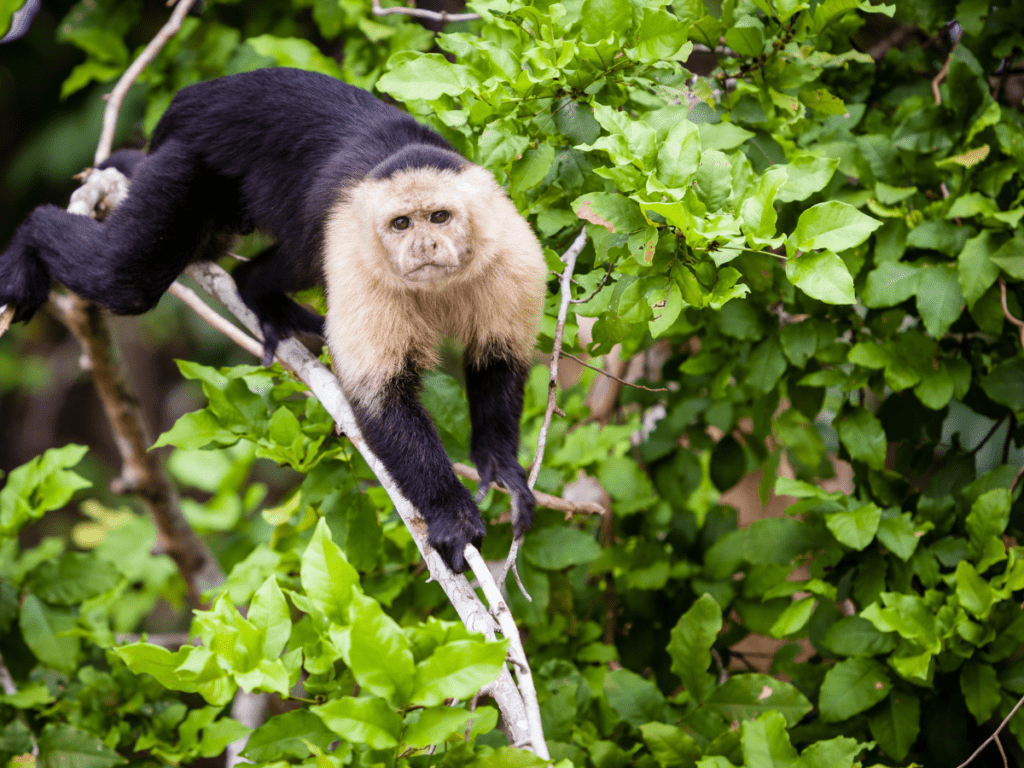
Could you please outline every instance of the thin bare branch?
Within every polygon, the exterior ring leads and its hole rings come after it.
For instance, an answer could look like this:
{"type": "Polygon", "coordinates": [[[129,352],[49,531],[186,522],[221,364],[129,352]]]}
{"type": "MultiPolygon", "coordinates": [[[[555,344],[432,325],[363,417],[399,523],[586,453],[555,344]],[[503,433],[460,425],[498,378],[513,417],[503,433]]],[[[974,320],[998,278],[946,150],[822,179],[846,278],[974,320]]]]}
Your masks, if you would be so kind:
{"type": "Polygon", "coordinates": [[[194,291],[177,280],[171,285],[169,292],[181,300],[199,316],[217,330],[244,349],[254,355],[257,359],[261,359],[263,354],[263,344],[247,334],[215,311],[194,291]]]}
{"type": "Polygon", "coordinates": [[[196,0],[178,0],[169,19],[147,45],[137,58],[122,75],[113,89],[107,97],[107,103],[104,111],[102,131],[94,159],[94,165],[98,165],[110,156],[120,108],[128,91],[143,71],[153,60],[166,43],[177,33],[184,19],[196,0]]]}
{"type": "Polygon", "coordinates": [[[508,655],[517,669],[516,676],[525,707],[530,738],[535,754],[545,760],[550,759],[544,737],[536,691],[519,632],[511,612],[480,553],[470,545],[466,545],[465,556],[490,605],[492,614],[497,618],[502,633],[509,642],[508,655]]]}
{"type": "Polygon", "coordinates": [[[380,5],[380,0],[372,0],[372,11],[375,16],[382,16],[395,14],[406,15],[422,19],[444,23],[478,20],[482,18],[479,14],[469,13],[450,14],[444,11],[437,12],[425,9],[406,7],[401,6],[384,8],[380,5]]]}
{"type": "Polygon", "coordinates": [[[550,365],[549,392],[548,402],[536,449],[532,468],[528,482],[530,488],[534,488],[541,467],[545,450],[547,433],[550,427],[551,420],[556,404],[557,381],[559,362],[561,355],[564,331],[571,294],[570,284],[577,259],[587,242],[586,228],[583,228],[572,244],[561,258],[565,266],[560,280],[561,300],[554,339],[552,359],[550,365]]]}
{"type": "Polygon", "coordinates": [[[595,297],[605,285],[614,268],[614,263],[610,263],[604,276],[603,276],[601,281],[592,293],[584,299],[571,299],[569,304],[582,304],[587,303],[595,297]]]}
{"type": "Polygon", "coordinates": [[[972,762],[982,751],[989,743],[997,739],[1000,732],[1009,722],[1021,707],[1024,703],[1024,696],[1014,706],[1006,717],[995,730],[993,734],[982,743],[969,758],[959,765],[957,768],[964,768],[972,762]]]}
{"type": "Polygon", "coordinates": [[[1007,301],[1007,291],[1005,281],[1001,276],[999,279],[1001,303],[1002,311],[1005,317],[1009,322],[1017,327],[1022,348],[1024,351],[1024,322],[1011,314],[1008,308],[1007,301]]]}
{"type": "Polygon", "coordinates": [[[561,356],[571,359],[583,366],[595,371],[626,386],[645,391],[654,393],[665,392],[670,392],[665,388],[649,388],[644,386],[629,382],[610,373],[605,370],[596,367],[585,362],[579,358],[565,351],[561,351],[561,356]]]}
{"type": "Polygon", "coordinates": [[[935,77],[931,80],[931,85],[934,101],[936,105],[941,105],[940,85],[946,77],[948,72],[953,54],[959,44],[959,39],[952,47],[942,67],[935,77]]]}
{"type": "MultiPolygon", "coordinates": [[[[568,516],[579,514],[602,515],[607,514],[603,506],[593,502],[587,502],[575,503],[560,497],[537,491],[533,492],[538,504],[546,508],[562,512],[568,516]]],[[[464,464],[456,462],[453,466],[456,474],[479,483],[480,478],[477,470],[464,464]]],[[[508,493],[507,489],[493,481],[490,487],[502,493],[508,493]]]]}

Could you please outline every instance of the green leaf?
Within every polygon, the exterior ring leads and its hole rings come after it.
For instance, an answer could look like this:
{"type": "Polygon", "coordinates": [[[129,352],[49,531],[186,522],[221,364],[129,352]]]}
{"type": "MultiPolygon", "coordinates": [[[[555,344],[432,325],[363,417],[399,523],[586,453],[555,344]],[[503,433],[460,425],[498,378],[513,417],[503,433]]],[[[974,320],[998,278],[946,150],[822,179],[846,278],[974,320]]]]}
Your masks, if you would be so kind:
{"type": "Polygon", "coordinates": [[[788,179],[788,172],[785,166],[773,166],[763,174],[758,188],[755,194],[746,196],[740,207],[741,218],[744,228],[755,243],[766,244],[776,235],[777,215],[774,206],[775,198],[788,179]]]}
{"type": "Polygon", "coordinates": [[[745,766],[794,766],[800,763],[796,751],[791,743],[784,718],[777,712],[768,712],[754,719],[740,723],[740,735],[745,766]]]}
{"type": "Polygon", "coordinates": [[[255,594],[249,609],[248,616],[249,622],[258,629],[263,636],[262,654],[265,659],[277,659],[284,650],[289,639],[292,626],[288,605],[275,577],[271,575],[263,584],[255,594]]]}
{"type": "Polygon", "coordinates": [[[825,516],[825,524],[839,542],[859,552],[869,545],[874,538],[881,518],[882,510],[874,504],[870,503],[852,511],[839,511],[825,516]]]}
{"type": "Polygon", "coordinates": [[[66,553],[56,560],[47,561],[34,570],[30,575],[32,590],[41,600],[51,604],[67,606],[80,604],[85,600],[112,589],[120,582],[120,575],[115,565],[100,559],[91,554],[79,553],[66,553]]]}
{"type": "Polygon", "coordinates": [[[868,274],[862,298],[868,307],[877,308],[894,306],[917,294],[921,280],[923,271],[920,267],[899,262],[885,262],[868,274]]]}
{"type": "Polygon", "coordinates": [[[886,697],[892,685],[883,665],[873,659],[856,657],[842,661],[826,673],[819,693],[819,706],[822,720],[826,722],[839,722],[868,709],[886,697]]]}
{"type": "Polygon", "coordinates": [[[645,742],[652,755],[660,766],[664,768],[689,768],[696,765],[695,759],[701,755],[702,751],[694,739],[679,727],[658,722],[649,722],[639,726],[645,742]]]}
{"type": "Polygon", "coordinates": [[[803,629],[809,620],[815,605],[815,598],[810,596],[792,602],[775,621],[769,630],[769,634],[773,637],[780,638],[795,634],[803,629]]]}
{"type": "Polygon", "coordinates": [[[982,725],[990,719],[1000,702],[1000,685],[995,669],[990,665],[968,660],[961,669],[960,678],[960,687],[964,697],[964,702],[978,724],[982,725]]]}
{"type": "Polygon", "coordinates": [[[819,741],[811,744],[805,748],[801,754],[801,762],[807,768],[837,768],[855,765],[857,755],[862,751],[871,748],[872,743],[862,743],[850,737],[837,736],[826,741],[819,741]]]}
{"type": "Polygon", "coordinates": [[[129,762],[105,745],[99,737],[70,725],[50,723],[44,728],[38,743],[39,751],[37,765],[41,768],[110,768],[129,762]]]}
{"type": "Polygon", "coordinates": [[[709,594],[703,594],[681,617],[671,632],[668,652],[672,659],[671,671],[678,676],[695,700],[701,702],[714,684],[716,678],[707,671],[711,664],[711,649],[722,627],[722,614],[720,606],[709,594]]]}
{"type": "Polygon", "coordinates": [[[964,308],[964,297],[961,291],[955,267],[951,264],[942,264],[923,269],[917,293],[917,308],[928,332],[934,338],[942,338],[948,331],[950,326],[958,319],[964,308]]]}
{"type": "Polygon", "coordinates": [[[590,535],[576,528],[558,526],[541,529],[527,538],[523,546],[523,555],[532,565],[545,570],[561,570],[576,565],[590,563],[600,557],[602,550],[590,535]]]}
{"type": "Polygon", "coordinates": [[[706,701],[706,705],[718,713],[728,722],[749,720],[763,713],[774,710],[782,714],[789,728],[795,725],[814,708],[806,697],[791,684],[763,674],[745,673],[732,676],[723,684],[715,688],[706,701]]]}
{"type": "Polygon", "coordinates": [[[377,81],[377,88],[401,101],[411,101],[418,100],[435,101],[443,95],[458,96],[462,94],[469,88],[471,77],[466,67],[449,62],[443,55],[434,53],[402,52],[389,59],[389,70],[377,81]]]}
{"type": "Polygon", "coordinates": [[[657,179],[669,189],[683,190],[700,166],[701,147],[700,136],[696,125],[688,120],[680,120],[671,127],[658,152],[657,179]]]}
{"type": "Polygon", "coordinates": [[[915,529],[912,513],[908,512],[896,514],[892,509],[888,509],[883,512],[876,534],[878,540],[888,549],[903,561],[908,561],[915,551],[920,538],[915,529]]]}
{"type": "Polygon", "coordinates": [[[428,658],[416,665],[414,690],[410,699],[411,703],[429,706],[440,704],[447,698],[467,699],[477,693],[482,686],[496,678],[504,665],[507,642],[487,642],[481,638],[451,642],[437,648],[428,658]]]}
{"type": "Polygon", "coordinates": [[[353,621],[348,659],[353,674],[362,688],[399,706],[404,705],[411,695],[416,671],[411,648],[405,635],[397,623],[386,614],[378,609],[362,613],[353,621]]]}
{"type": "Polygon", "coordinates": [[[985,492],[975,500],[965,520],[965,524],[969,537],[969,549],[971,556],[977,563],[977,570],[982,574],[995,560],[986,555],[990,544],[997,543],[998,560],[1005,559],[1001,537],[1009,522],[1010,504],[1010,490],[1005,488],[997,488],[985,492]]]}
{"type": "Polygon", "coordinates": [[[1024,280],[1024,235],[1018,235],[1007,241],[990,257],[992,262],[1000,267],[1007,275],[1015,280],[1024,280]]]}
{"type": "Polygon", "coordinates": [[[787,367],[786,361],[778,334],[773,333],[752,351],[749,362],[749,371],[745,382],[761,395],[772,391],[778,383],[787,367]]]}
{"type": "Polygon", "coordinates": [[[955,575],[956,594],[961,606],[980,620],[984,621],[988,619],[989,613],[996,599],[996,595],[989,582],[979,575],[974,565],[967,560],[962,560],[958,563],[955,575]]]}
{"type": "Polygon", "coordinates": [[[263,763],[290,759],[303,760],[311,755],[308,743],[323,751],[327,750],[336,737],[324,724],[322,720],[308,710],[300,709],[271,717],[268,721],[256,729],[249,737],[242,755],[251,761],[263,763]]]}
{"type": "Polygon", "coordinates": [[[979,235],[967,241],[958,257],[957,264],[958,279],[962,293],[969,308],[973,308],[975,304],[995,282],[999,274],[999,266],[989,258],[995,251],[993,230],[983,230],[979,235]]]}
{"type": "Polygon", "coordinates": [[[823,251],[819,253],[805,253],[800,258],[789,260],[786,264],[786,275],[789,280],[808,295],[825,303],[837,305],[855,303],[853,280],[845,263],[832,251],[823,251]]]}
{"type": "Polygon", "coordinates": [[[383,698],[359,698],[343,697],[318,706],[310,706],[310,711],[317,715],[331,731],[349,742],[365,744],[372,749],[388,749],[397,745],[402,729],[402,718],[383,698]]]}
{"type": "Polygon", "coordinates": [[[0,533],[16,531],[29,520],[39,518],[46,512],[65,506],[77,490],[90,487],[91,483],[68,469],[79,463],[88,449],[83,446],[69,444],[61,448],[48,450],[43,454],[16,468],[9,473],[4,486],[0,491],[0,533]]]}
{"type": "Polygon", "coordinates": [[[458,707],[451,707],[443,706],[429,707],[418,712],[418,719],[408,724],[403,737],[403,742],[409,746],[423,748],[444,742],[451,736],[464,733],[468,722],[475,717],[475,713],[458,707]]]}
{"type": "Polygon", "coordinates": [[[626,669],[616,669],[605,675],[604,688],[608,703],[623,720],[637,728],[649,722],[665,720],[668,712],[667,704],[663,695],[655,684],[626,669]]]}
{"type": "Polygon", "coordinates": [[[626,234],[646,229],[647,224],[636,202],[622,195],[610,193],[590,193],[574,200],[571,205],[572,209],[581,219],[605,228],[610,232],[626,234]]]}
{"type": "Polygon", "coordinates": [[[344,610],[352,600],[353,593],[358,590],[359,577],[356,571],[345,559],[343,553],[333,542],[325,519],[321,518],[318,523],[313,535],[302,556],[300,574],[303,589],[313,604],[319,608],[328,618],[340,623],[344,623],[344,610]]]}
{"type": "Polygon", "coordinates": [[[873,712],[868,721],[872,736],[878,743],[879,748],[896,761],[901,762],[906,758],[920,731],[920,701],[917,696],[905,691],[894,690],[888,695],[880,706],[873,712]]]}
{"type": "Polygon", "coordinates": [[[792,237],[795,247],[803,251],[825,249],[837,252],[852,248],[860,244],[881,225],[879,221],[861,213],[851,205],[836,201],[830,201],[817,204],[801,213],[792,237]]]}
{"type": "Polygon", "coordinates": [[[856,408],[851,412],[847,412],[834,424],[842,442],[853,460],[863,462],[873,469],[881,470],[885,468],[887,441],[882,425],[878,418],[863,408],[856,408]]]}
{"type": "Polygon", "coordinates": [[[631,6],[614,0],[584,0],[581,14],[588,22],[583,25],[582,36],[584,41],[590,43],[602,42],[612,36],[617,40],[621,39],[632,27],[633,17],[631,6]]]}
{"type": "Polygon", "coordinates": [[[836,654],[843,656],[862,656],[867,657],[890,653],[896,648],[897,640],[890,634],[884,634],[876,629],[872,623],[860,616],[842,617],[829,627],[822,641],[824,646],[836,654]]]}
{"type": "Polygon", "coordinates": [[[645,8],[640,24],[633,38],[633,50],[631,54],[637,61],[648,64],[663,60],[679,59],[684,61],[687,57],[686,52],[679,50],[687,43],[688,27],[675,16],[662,9],[645,8]]]}
{"type": "Polygon", "coordinates": [[[28,594],[23,601],[19,617],[19,624],[25,643],[40,662],[71,675],[77,666],[79,653],[79,642],[76,637],[67,635],[76,628],[75,618],[68,612],[51,608],[45,605],[33,594],[28,594]]]}
{"type": "Polygon", "coordinates": [[[300,38],[280,37],[270,34],[266,34],[249,38],[245,42],[254,49],[259,56],[272,58],[278,66],[286,66],[329,75],[338,78],[342,77],[341,69],[333,59],[323,54],[312,42],[300,38]]]}
{"type": "Polygon", "coordinates": [[[1024,411],[1024,364],[1024,360],[1019,355],[998,364],[986,375],[981,378],[980,383],[982,388],[989,397],[996,402],[1006,406],[1017,412],[1024,411]]]}

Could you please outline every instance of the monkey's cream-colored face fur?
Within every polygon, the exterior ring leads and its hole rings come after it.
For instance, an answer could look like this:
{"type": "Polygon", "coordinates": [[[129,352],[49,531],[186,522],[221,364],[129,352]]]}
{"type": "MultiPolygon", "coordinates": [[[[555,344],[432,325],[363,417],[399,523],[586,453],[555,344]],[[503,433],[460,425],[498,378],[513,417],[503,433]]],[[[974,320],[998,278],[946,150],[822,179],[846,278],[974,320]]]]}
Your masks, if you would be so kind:
{"type": "Polygon", "coordinates": [[[436,347],[441,336],[453,337],[474,350],[498,350],[527,362],[538,330],[546,291],[547,267],[536,236],[487,169],[468,163],[460,172],[423,168],[400,172],[385,180],[367,179],[352,187],[330,215],[325,229],[324,270],[328,302],[326,333],[337,374],[347,393],[370,405],[378,391],[410,362],[424,369],[436,363],[436,347]]]}
{"type": "Polygon", "coordinates": [[[388,194],[386,189],[375,189],[373,213],[374,224],[389,269],[399,278],[410,283],[410,287],[426,289],[441,288],[463,268],[471,256],[472,226],[467,208],[460,198],[421,179],[411,179],[394,194],[388,194]]]}

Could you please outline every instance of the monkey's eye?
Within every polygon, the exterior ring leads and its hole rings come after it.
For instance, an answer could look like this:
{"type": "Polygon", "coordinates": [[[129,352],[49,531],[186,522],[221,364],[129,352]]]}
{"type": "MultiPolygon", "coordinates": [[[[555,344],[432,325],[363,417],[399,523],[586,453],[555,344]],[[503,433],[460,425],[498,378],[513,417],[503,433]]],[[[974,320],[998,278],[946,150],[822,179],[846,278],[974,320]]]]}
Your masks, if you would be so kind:
{"type": "Polygon", "coordinates": [[[445,210],[434,211],[430,216],[430,222],[436,224],[442,224],[448,221],[451,217],[449,212],[445,210]]]}
{"type": "Polygon", "coordinates": [[[410,218],[403,216],[401,216],[394,219],[391,223],[392,228],[399,231],[408,229],[410,225],[410,218]]]}

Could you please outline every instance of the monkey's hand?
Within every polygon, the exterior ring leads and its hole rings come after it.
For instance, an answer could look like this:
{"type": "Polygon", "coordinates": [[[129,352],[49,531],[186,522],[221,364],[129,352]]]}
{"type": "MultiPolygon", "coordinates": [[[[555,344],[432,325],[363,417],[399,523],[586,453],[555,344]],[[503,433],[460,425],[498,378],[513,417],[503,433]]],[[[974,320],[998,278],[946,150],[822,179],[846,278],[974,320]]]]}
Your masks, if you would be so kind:
{"type": "Polygon", "coordinates": [[[479,549],[486,531],[478,509],[467,494],[465,499],[450,500],[444,508],[436,510],[419,510],[428,523],[428,542],[441,556],[448,567],[455,573],[462,573],[469,567],[464,555],[465,544],[472,544],[479,549]]]}
{"type": "Polygon", "coordinates": [[[502,458],[490,453],[471,452],[471,458],[476,465],[480,478],[476,499],[478,503],[482,501],[493,481],[500,483],[509,493],[511,497],[513,517],[513,533],[517,539],[532,525],[535,506],[535,498],[527,483],[526,472],[514,457],[502,458]]]}

